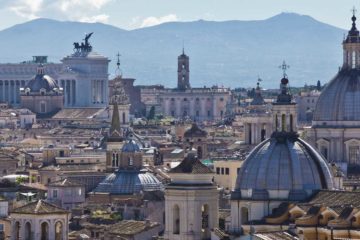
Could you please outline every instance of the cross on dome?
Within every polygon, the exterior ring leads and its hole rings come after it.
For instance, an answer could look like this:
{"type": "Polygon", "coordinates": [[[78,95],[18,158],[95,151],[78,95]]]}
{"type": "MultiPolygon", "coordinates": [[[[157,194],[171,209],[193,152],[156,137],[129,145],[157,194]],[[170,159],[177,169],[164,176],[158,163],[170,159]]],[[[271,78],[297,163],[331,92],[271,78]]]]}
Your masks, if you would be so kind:
{"type": "Polygon", "coordinates": [[[287,69],[291,68],[290,67],[290,66],[286,64],[285,59],[280,67],[279,65],[279,68],[283,70],[283,74],[284,78],[287,78],[287,74],[286,73],[287,69]]]}

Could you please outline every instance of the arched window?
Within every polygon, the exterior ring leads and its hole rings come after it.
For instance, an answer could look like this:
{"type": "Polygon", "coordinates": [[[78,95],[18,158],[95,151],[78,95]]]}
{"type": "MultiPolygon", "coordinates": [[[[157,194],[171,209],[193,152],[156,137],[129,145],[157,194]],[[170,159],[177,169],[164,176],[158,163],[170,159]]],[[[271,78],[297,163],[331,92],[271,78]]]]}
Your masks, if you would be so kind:
{"type": "Polygon", "coordinates": [[[55,227],[55,240],[62,240],[63,238],[62,239],[63,233],[63,225],[61,221],[57,221],[59,222],[56,222],[55,227]]]}
{"type": "Polygon", "coordinates": [[[279,123],[278,116],[276,113],[275,118],[275,130],[278,131],[279,129],[279,123]]]}
{"type": "Polygon", "coordinates": [[[15,240],[20,240],[20,224],[21,223],[17,222],[15,224],[15,240]]]}
{"type": "Polygon", "coordinates": [[[133,159],[134,158],[130,157],[128,159],[128,164],[129,166],[133,166],[133,159]]]}
{"type": "Polygon", "coordinates": [[[179,234],[180,232],[180,213],[179,206],[177,205],[175,205],[173,209],[173,234],[179,234]]]}
{"type": "Polygon", "coordinates": [[[115,153],[112,153],[112,167],[115,167],[115,159],[116,161],[115,153]]]}
{"type": "Polygon", "coordinates": [[[123,124],[127,123],[126,122],[126,114],[124,113],[122,113],[123,124]]]}
{"type": "Polygon", "coordinates": [[[352,53],[352,67],[353,69],[356,68],[356,53],[354,50],[352,53]]]}
{"type": "Polygon", "coordinates": [[[49,240],[49,226],[47,222],[43,222],[41,225],[41,238],[39,239],[44,240],[49,240]]]}
{"type": "Polygon", "coordinates": [[[359,146],[349,146],[349,163],[352,165],[359,165],[360,159],[359,146]]]}
{"type": "Polygon", "coordinates": [[[119,165],[119,153],[116,153],[116,162],[115,163],[117,168],[119,165]]]}
{"type": "Polygon", "coordinates": [[[30,222],[27,222],[25,225],[25,240],[30,240],[34,239],[32,237],[31,229],[31,225],[30,222]]]}
{"type": "Polygon", "coordinates": [[[264,127],[261,131],[261,141],[264,141],[266,137],[266,130],[264,127]]]}
{"type": "Polygon", "coordinates": [[[281,119],[282,123],[281,121],[282,124],[281,129],[282,131],[286,131],[286,115],[284,114],[282,114],[282,121],[281,119]]]}

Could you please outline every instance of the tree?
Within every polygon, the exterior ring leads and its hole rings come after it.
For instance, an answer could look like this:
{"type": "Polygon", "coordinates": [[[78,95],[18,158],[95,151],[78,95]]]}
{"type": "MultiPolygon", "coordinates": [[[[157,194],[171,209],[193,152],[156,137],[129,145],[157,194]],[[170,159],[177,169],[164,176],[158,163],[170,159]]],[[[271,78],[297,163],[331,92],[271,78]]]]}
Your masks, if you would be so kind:
{"type": "Polygon", "coordinates": [[[154,119],[155,115],[155,106],[152,106],[150,109],[149,114],[148,112],[148,117],[146,117],[150,120],[154,119]]]}
{"type": "Polygon", "coordinates": [[[316,88],[319,92],[321,89],[321,84],[320,80],[317,81],[317,86],[316,88]]]}

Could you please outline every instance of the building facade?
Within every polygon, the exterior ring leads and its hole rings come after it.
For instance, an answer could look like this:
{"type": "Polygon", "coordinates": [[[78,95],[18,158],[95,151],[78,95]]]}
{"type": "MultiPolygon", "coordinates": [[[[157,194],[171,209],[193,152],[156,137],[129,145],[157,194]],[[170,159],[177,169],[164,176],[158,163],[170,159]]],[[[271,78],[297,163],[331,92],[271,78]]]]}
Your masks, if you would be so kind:
{"type": "Polygon", "coordinates": [[[214,120],[218,120],[222,119],[232,111],[229,108],[231,101],[231,92],[229,88],[215,86],[211,87],[195,88],[191,88],[190,83],[189,57],[183,52],[178,58],[178,87],[173,89],[157,87],[151,88],[141,88],[141,97],[142,101],[146,106],[147,111],[154,106],[156,114],[157,113],[177,118],[190,118],[197,121],[214,120]]]}

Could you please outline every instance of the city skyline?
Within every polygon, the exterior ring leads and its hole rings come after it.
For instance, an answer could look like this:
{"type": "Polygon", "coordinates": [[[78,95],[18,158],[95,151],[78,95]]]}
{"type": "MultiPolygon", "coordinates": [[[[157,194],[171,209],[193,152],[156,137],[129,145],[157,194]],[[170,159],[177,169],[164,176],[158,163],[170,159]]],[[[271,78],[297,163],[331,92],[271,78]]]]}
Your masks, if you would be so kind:
{"type": "Polygon", "coordinates": [[[142,0],[129,1],[127,0],[58,0],[54,1],[44,0],[2,0],[0,4],[0,14],[3,16],[0,25],[0,31],[14,25],[38,18],[46,18],[64,21],[100,22],[116,26],[128,30],[157,25],[165,22],[182,21],[195,21],[201,19],[212,21],[243,20],[261,20],[269,18],[282,12],[292,12],[304,15],[308,15],[320,21],[340,28],[347,29],[348,17],[351,10],[343,6],[351,6],[360,7],[360,3],[356,1],[350,0],[330,2],[323,0],[314,2],[309,0],[298,2],[282,0],[276,1],[263,1],[265,0],[245,1],[227,0],[221,2],[217,0],[200,0],[195,2],[187,0],[183,1],[179,1],[153,0],[152,3],[145,7],[139,7],[146,3],[142,0]]]}

